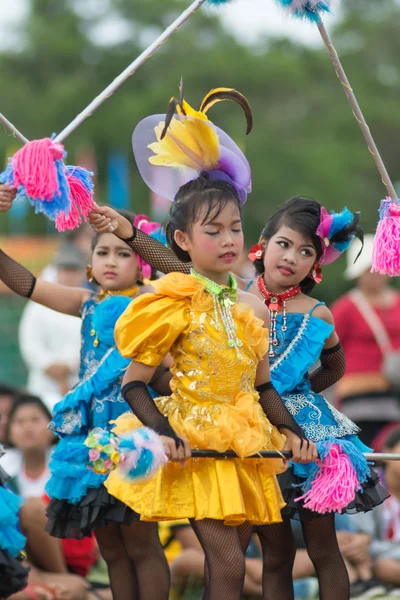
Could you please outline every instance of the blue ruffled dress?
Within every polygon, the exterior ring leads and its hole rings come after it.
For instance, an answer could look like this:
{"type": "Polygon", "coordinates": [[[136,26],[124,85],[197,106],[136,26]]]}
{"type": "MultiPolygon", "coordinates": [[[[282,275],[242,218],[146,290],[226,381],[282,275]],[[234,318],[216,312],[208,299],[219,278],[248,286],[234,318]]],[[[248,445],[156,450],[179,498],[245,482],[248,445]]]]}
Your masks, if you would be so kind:
{"type": "Polygon", "coordinates": [[[91,536],[95,528],[105,526],[110,522],[128,524],[139,518],[137,514],[113,497],[109,495],[103,484],[108,476],[95,473],[87,467],[89,449],[83,444],[90,430],[97,427],[110,430],[110,423],[129,409],[121,394],[122,377],[130,362],[119,354],[114,341],[114,325],[131,301],[127,296],[114,296],[101,302],[93,294],[83,305],[81,310],[82,326],[81,334],[82,340],[80,366],[80,379],[77,385],[54,407],[52,420],[49,427],[60,439],[52,455],[50,464],[51,476],[46,489],[51,500],[47,510],[48,521],[46,529],[50,534],[60,538],[79,538],[91,536]]]}
{"type": "MultiPolygon", "coordinates": [[[[0,468],[0,598],[5,598],[23,589],[27,584],[28,570],[23,567],[19,558],[20,554],[25,547],[26,539],[22,534],[19,527],[19,512],[23,503],[22,499],[8,489],[6,482],[8,477],[4,471],[0,468]]],[[[4,455],[4,449],[0,443],[0,456],[4,455]]]]}
{"type": "MultiPolygon", "coordinates": [[[[318,303],[307,313],[288,313],[286,322],[287,330],[282,330],[283,320],[282,315],[277,316],[277,334],[278,344],[274,349],[274,356],[270,358],[271,380],[292,416],[302,428],[307,438],[314,442],[325,440],[329,438],[343,439],[351,442],[362,452],[371,451],[357,437],[359,429],[354,423],[330,404],[323,396],[312,391],[309,376],[309,370],[319,359],[327,338],[331,335],[334,327],[318,317],[313,316],[314,309],[324,303],[318,303]]],[[[292,463],[291,468],[278,477],[284,498],[287,505],[282,511],[284,515],[289,515],[293,518],[305,518],[307,514],[312,516],[312,511],[302,508],[302,502],[295,499],[303,494],[299,485],[308,477],[313,464],[300,465],[292,463]]],[[[351,504],[343,511],[349,513],[364,512],[383,502],[388,496],[386,490],[380,485],[378,475],[371,469],[370,476],[351,504]]]]}

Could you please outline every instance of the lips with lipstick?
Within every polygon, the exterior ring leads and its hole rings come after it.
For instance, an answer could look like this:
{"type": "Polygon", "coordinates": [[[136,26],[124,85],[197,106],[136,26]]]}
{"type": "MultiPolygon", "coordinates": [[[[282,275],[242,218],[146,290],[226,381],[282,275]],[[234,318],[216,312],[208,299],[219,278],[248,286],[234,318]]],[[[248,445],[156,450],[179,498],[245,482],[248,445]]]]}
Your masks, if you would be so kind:
{"type": "Polygon", "coordinates": [[[280,265],[279,264],[278,269],[282,275],[289,277],[294,275],[294,272],[292,268],[286,265],[280,265]]]}
{"type": "Polygon", "coordinates": [[[234,260],[232,259],[236,258],[236,253],[231,251],[230,251],[220,255],[219,259],[220,258],[224,260],[234,260]]]}
{"type": "Polygon", "coordinates": [[[108,271],[104,273],[104,277],[108,279],[115,279],[117,276],[116,272],[108,271]]]}

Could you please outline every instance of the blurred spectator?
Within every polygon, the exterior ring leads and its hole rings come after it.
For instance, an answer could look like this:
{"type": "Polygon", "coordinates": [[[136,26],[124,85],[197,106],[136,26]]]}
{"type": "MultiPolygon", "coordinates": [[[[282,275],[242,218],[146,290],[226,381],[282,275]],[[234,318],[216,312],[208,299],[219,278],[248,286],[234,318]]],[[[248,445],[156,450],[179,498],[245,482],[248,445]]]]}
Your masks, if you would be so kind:
{"type": "MultiPolygon", "coordinates": [[[[372,565],[376,575],[379,579],[387,584],[390,598],[400,598],[400,461],[386,461],[381,477],[391,496],[384,503],[369,513],[354,515],[353,519],[359,530],[369,534],[372,540],[370,554],[373,563],[372,565]]],[[[383,452],[400,453],[400,427],[390,432],[383,447],[383,452]]]]}
{"type": "Polygon", "coordinates": [[[52,446],[56,441],[55,435],[47,429],[52,416],[47,407],[38,397],[25,394],[16,400],[9,414],[6,435],[6,443],[11,448],[1,460],[1,465],[10,476],[8,484],[13,491],[25,499],[32,497],[42,497],[45,491],[45,487],[50,475],[48,465],[52,446]]]}
{"type": "MultiPolygon", "coordinates": [[[[65,315],[33,302],[29,302],[24,311],[20,323],[19,334],[20,352],[29,370],[27,386],[28,391],[41,397],[50,409],[77,383],[79,373],[80,333],[81,319],[69,315],[65,315]]],[[[85,260],[83,256],[76,248],[71,246],[62,248],[54,260],[57,282],[66,286],[77,287],[81,286],[85,271],[85,260]]]]}
{"type": "Polygon", "coordinates": [[[376,273],[370,273],[372,263],[373,235],[366,235],[363,250],[358,260],[354,262],[361,247],[356,241],[347,253],[348,265],[345,275],[347,279],[355,280],[356,284],[354,289],[334,303],[332,310],[336,328],[346,356],[346,373],[336,386],[336,394],[342,411],[361,428],[360,439],[369,446],[382,429],[389,424],[400,420],[400,407],[392,386],[383,368],[385,352],[378,341],[378,335],[386,335],[392,349],[400,349],[400,293],[388,286],[388,278],[376,273]],[[380,333],[375,333],[378,328],[380,333]]]}
{"type": "Polygon", "coordinates": [[[19,396],[19,392],[16,388],[0,383],[0,444],[3,444],[5,447],[6,430],[8,421],[8,417],[14,402],[19,396]]]}

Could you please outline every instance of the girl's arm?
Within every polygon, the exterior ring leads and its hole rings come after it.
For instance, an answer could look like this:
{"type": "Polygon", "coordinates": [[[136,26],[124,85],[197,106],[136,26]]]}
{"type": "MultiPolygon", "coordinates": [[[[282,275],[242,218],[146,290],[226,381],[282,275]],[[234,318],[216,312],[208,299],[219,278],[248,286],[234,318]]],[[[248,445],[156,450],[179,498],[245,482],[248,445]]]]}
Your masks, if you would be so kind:
{"type": "MultiPolygon", "coordinates": [[[[344,351],[335,329],[326,341],[320,356],[320,367],[310,374],[310,381],[312,390],[316,393],[320,393],[333,385],[343,377],[346,369],[346,363],[344,351]]],[[[315,310],[314,314],[334,326],[333,315],[326,306],[320,306],[315,310]]]]}
{"type": "Polygon", "coordinates": [[[159,411],[149,391],[147,386],[154,375],[156,368],[134,361],[133,360],[124,375],[123,386],[121,391],[124,398],[137,418],[146,426],[154,430],[162,437],[167,456],[172,460],[183,461],[190,457],[190,447],[188,442],[177,435],[169,423],[167,418],[159,411]]]}
{"type": "Polygon", "coordinates": [[[37,279],[31,272],[22,265],[15,261],[0,249],[0,278],[7,287],[17,294],[24,297],[29,298],[36,302],[56,311],[74,316],[79,316],[82,303],[86,300],[89,294],[86,290],[79,288],[73,288],[50,282],[41,279],[37,279]]]}
{"type": "Polygon", "coordinates": [[[16,196],[17,190],[15,187],[6,185],[4,184],[0,184],[0,212],[7,212],[12,207],[12,203],[16,196]]]}
{"type": "Polygon", "coordinates": [[[190,273],[192,264],[180,261],[172,251],[161,243],[138,229],[124,217],[108,206],[99,206],[90,214],[89,221],[98,233],[112,232],[121,239],[128,245],[142,258],[155,269],[163,273],[177,272],[190,273]]]}

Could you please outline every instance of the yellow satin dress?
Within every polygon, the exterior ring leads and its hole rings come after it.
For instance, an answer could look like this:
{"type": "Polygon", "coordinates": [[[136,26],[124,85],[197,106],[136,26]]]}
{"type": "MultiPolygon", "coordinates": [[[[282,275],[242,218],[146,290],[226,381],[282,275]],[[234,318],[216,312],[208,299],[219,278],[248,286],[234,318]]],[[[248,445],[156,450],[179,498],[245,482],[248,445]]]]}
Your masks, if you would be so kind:
{"type": "MultiPolygon", "coordinates": [[[[285,439],[265,416],[254,388],[257,365],[268,349],[268,333],[249,305],[238,303],[231,308],[237,329],[236,333],[243,343],[240,360],[235,349],[228,346],[226,332],[222,326],[217,330],[212,297],[198,278],[180,273],[172,273],[153,283],[156,293],[144,295],[134,300],[117,322],[115,332],[116,343],[121,354],[143,364],[157,367],[169,351],[173,357],[171,396],[155,399],[157,406],[168,419],[176,433],[187,438],[193,449],[234,450],[241,459],[190,459],[184,466],[171,462],[148,480],[132,483],[127,482],[114,470],[105,483],[109,493],[141,515],[141,519],[147,521],[173,520],[186,518],[223,520],[226,525],[238,525],[246,521],[256,524],[280,522],[284,503],[275,475],[285,470],[282,459],[245,459],[263,449],[282,450],[285,439]]],[[[121,434],[142,425],[132,413],[126,413],[115,421],[114,433],[121,434]]]]}

